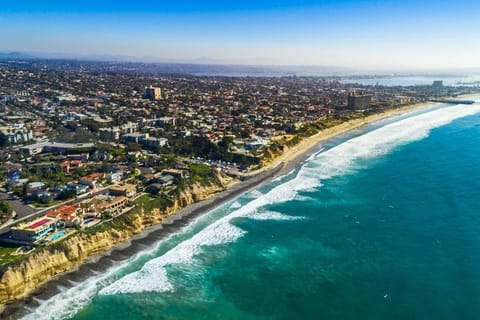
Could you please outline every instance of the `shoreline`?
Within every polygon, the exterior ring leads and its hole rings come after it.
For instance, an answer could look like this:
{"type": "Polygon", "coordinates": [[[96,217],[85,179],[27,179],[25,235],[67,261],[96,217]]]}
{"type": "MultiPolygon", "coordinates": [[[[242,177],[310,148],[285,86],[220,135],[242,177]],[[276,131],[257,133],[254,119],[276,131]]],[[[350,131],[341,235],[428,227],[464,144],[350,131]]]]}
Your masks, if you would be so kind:
{"type": "Polygon", "coordinates": [[[366,117],[347,121],[338,125],[323,130],[312,136],[304,138],[296,145],[291,148],[286,152],[277,157],[269,164],[253,173],[258,173],[264,170],[268,170],[283,163],[282,174],[289,172],[311,152],[317,146],[321,143],[347,133],[351,131],[376,122],[413,111],[435,105],[433,102],[422,102],[420,103],[406,105],[398,108],[388,109],[380,113],[373,114],[366,117]]]}
{"type": "Polygon", "coordinates": [[[38,302],[49,298],[60,292],[58,287],[71,287],[80,281],[84,281],[94,274],[96,268],[103,270],[123,261],[153,245],[157,242],[177,232],[196,218],[258,186],[268,182],[277,177],[288,173],[309,156],[319,144],[359,128],[376,122],[412,111],[436,105],[435,103],[425,102],[405,106],[388,110],[362,118],[348,121],[330,128],[323,130],[312,136],[302,139],[300,143],[289,149],[264,167],[245,176],[245,180],[231,184],[226,190],[219,192],[204,200],[192,204],[179,210],[160,223],[146,227],[141,232],[103,252],[91,256],[72,269],[47,280],[24,298],[5,306],[4,310],[0,312],[0,318],[17,316],[24,312],[26,307],[37,308],[38,302]]]}
{"type": "Polygon", "coordinates": [[[0,319],[20,316],[19,312],[25,311],[26,307],[31,307],[36,308],[39,301],[45,300],[60,292],[59,288],[72,287],[72,283],[78,283],[85,280],[99,272],[114,265],[118,262],[125,261],[132,256],[142,251],[147,249],[158,242],[177,232],[194,220],[211,210],[235,198],[257,186],[270,180],[280,173],[282,166],[277,166],[250,178],[233,184],[224,191],[213,195],[209,198],[192,204],[179,210],[160,223],[146,227],[141,232],[103,252],[91,256],[70,270],[59,274],[51,278],[30,293],[24,298],[6,305],[3,310],[0,310],[0,319]]]}

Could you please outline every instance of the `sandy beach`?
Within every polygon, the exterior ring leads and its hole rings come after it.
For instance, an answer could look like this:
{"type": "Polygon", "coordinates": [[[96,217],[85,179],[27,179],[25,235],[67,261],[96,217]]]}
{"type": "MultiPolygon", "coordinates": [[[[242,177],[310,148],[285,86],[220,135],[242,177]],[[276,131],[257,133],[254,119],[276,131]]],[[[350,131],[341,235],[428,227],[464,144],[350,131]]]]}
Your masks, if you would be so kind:
{"type": "Polygon", "coordinates": [[[381,113],[371,115],[363,118],[351,120],[327,129],[323,130],[312,136],[305,138],[298,144],[288,150],[276,158],[270,163],[257,171],[251,172],[247,175],[255,175],[263,171],[267,171],[279,166],[282,166],[281,174],[289,171],[305,158],[308,153],[320,143],[350,131],[372,123],[398,115],[433,105],[435,103],[429,102],[421,103],[408,105],[398,108],[387,110],[381,113]]]}

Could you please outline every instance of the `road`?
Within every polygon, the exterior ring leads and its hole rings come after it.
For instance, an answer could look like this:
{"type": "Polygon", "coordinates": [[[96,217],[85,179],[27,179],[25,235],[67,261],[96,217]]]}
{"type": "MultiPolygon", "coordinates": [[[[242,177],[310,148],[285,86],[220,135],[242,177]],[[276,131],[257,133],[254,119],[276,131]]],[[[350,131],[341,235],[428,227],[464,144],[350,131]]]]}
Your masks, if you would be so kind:
{"type": "Polygon", "coordinates": [[[23,203],[22,201],[15,197],[4,192],[0,192],[0,200],[5,200],[12,206],[14,211],[17,213],[17,218],[21,218],[29,216],[36,211],[39,209],[35,209],[23,203]]]}

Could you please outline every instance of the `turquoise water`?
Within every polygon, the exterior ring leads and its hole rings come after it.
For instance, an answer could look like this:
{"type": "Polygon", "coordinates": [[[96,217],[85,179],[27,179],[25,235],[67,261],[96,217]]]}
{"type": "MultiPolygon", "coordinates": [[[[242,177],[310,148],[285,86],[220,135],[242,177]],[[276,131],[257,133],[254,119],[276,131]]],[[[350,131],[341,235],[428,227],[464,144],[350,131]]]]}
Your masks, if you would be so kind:
{"type": "Polygon", "coordinates": [[[288,175],[250,192],[203,216],[181,231],[135,257],[47,300],[27,318],[36,319],[71,317],[75,319],[458,319],[477,319],[480,312],[480,134],[480,103],[472,106],[443,106],[375,125],[319,147],[320,151],[288,175]]]}

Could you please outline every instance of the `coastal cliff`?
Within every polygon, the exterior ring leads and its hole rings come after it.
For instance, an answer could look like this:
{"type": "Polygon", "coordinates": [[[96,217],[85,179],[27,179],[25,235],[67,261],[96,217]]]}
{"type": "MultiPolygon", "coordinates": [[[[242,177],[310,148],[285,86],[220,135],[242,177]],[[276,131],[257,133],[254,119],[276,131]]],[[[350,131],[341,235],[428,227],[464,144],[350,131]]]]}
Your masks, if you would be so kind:
{"type": "Polygon", "coordinates": [[[156,208],[145,210],[142,206],[133,213],[125,215],[113,220],[118,228],[110,228],[96,232],[78,232],[60,243],[45,247],[39,248],[23,260],[6,267],[0,275],[0,309],[8,304],[26,297],[41,285],[53,277],[70,270],[82,263],[89,257],[107,251],[116,245],[125,241],[149,226],[160,223],[166,218],[174,214],[179,210],[191,204],[208,198],[215,194],[224,190],[226,186],[233,181],[229,178],[217,173],[215,177],[215,182],[203,183],[194,183],[186,187],[173,199],[172,204],[163,210],[156,208]]]}

